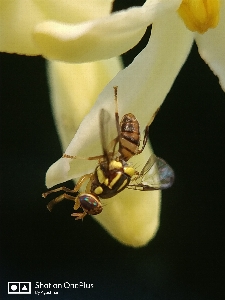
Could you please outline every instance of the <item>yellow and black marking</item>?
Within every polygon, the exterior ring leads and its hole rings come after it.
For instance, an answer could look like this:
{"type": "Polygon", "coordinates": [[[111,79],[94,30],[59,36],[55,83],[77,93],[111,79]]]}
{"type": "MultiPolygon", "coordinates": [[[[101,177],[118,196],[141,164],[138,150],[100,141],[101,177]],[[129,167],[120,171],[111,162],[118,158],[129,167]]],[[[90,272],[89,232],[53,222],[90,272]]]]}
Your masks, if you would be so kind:
{"type": "Polygon", "coordinates": [[[97,167],[94,174],[94,179],[93,179],[90,192],[104,199],[111,198],[124,189],[129,185],[131,178],[135,173],[135,169],[129,166],[125,162],[118,160],[112,160],[107,166],[107,162],[101,162],[97,167]]]}
{"type": "Polygon", "coordinates": [[[125,161],[129,160],[130,158],[136,154],[139,148],[140,142],[140,134],[139,123],[134,115],[130,113],[124,115],[120,123],[120,136],[119,147],[119,151],[125,161]]]}
{"type": "Polygon", "coordinates": [[[103,182],[107,179],[106,178],[103,171],[100,167],[99,165],[96,169],[96,171],[99,183],[102,183],[100,184],[105,183],[103,182]]]}

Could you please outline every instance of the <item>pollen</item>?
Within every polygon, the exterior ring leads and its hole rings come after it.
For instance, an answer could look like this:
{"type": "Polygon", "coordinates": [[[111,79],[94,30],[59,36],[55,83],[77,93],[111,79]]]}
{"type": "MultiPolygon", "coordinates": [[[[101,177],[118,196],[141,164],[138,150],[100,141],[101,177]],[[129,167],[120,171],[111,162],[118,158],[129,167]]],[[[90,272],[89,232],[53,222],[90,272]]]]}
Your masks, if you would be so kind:
{"type": "Polygon", "coordinates": [[[178,10],[178,12],[180,16],[183,20],[188,29],[195,32],[196,31],[202,34],[206,32],[206,31],[211,28],[215,28],[218,24],[219,20],[220,4],[220,0],[183,0],[178,10]]]}

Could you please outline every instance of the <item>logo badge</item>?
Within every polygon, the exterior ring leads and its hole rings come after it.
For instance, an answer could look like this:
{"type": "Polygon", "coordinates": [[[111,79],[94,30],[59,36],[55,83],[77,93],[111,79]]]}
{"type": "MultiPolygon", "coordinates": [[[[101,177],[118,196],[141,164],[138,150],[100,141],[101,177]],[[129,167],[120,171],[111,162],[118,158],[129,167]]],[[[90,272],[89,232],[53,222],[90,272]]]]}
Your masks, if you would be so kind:
{"type": "Polygon", "coordinates": [[[8,294],[31,294],[31,282],[8,282],[8,294]]]}

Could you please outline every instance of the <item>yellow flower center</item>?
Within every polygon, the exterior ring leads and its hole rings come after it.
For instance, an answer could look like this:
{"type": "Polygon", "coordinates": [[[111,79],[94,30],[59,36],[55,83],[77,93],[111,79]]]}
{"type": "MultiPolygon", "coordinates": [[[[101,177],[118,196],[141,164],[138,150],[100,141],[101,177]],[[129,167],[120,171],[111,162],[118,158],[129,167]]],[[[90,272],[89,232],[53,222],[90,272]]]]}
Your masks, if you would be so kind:
{"type": "Polygon", "coordinates": [[[179,15],[180,15],[188,29],[192,31],[196,31],[200,33],[204,33],[205,32],[210,28],[214,28],[218,25],[219,19],[220,1],[218,0],[183,0],[178,10],[179,15]]]}

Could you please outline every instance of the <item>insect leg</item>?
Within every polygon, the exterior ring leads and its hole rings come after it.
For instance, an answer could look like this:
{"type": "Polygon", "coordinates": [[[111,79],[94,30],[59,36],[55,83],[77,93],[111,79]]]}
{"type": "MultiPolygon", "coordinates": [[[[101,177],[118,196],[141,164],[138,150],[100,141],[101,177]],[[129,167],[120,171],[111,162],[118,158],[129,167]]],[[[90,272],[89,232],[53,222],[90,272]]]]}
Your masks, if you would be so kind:
{"type": "MultiPolygon", "coordinates": [[[[72,190],[65,187],[60,187],[56,189],[48,191],[48,192],[42,194],[42,195],[44,198],[49,194],[54,192],[63,191],[71,193],[76,193],[80,188],[86,179],[90,178],[92,176],[92,172],[91,174],[86,174],[81,177],[78,181],[74,189],[72,190]]],[[[47,207],[49,211],[52,211],[52,209],[57,203],[62,201],[62,200],[66,199],[70,200],[75,201],[74,210],[78,209],[80,205],[78,198],[65,193],[61,195],[52,200],[48,203],[47,207]]]]}
{"type": "Polygon", "coordinates": [[[77,210],[80,206],[80,201],[78,195],[75,200],[75,203],[73,208],[75,209],[73,210],[77,210]]]}
{"type": "Polygon", "coordinates": [[[63,186],[55,189],[51,190],[50,190],[42,194],[42,197],[45,198],[51,193],[57,192],[59,191],[63,191],[73,193],[76,191],[70,189],[63,186]]]}
{"type": "Polygon", "coordinates": [[[149,127],[151,125],[155,118],[160,109],[160,108],[159,106],[155,112],[147,125],[149,127]]]}
{"type": "MultiPolygon", "coordinates": [[[[87,214],[88,213],[83,210],[83,213],[74,213],[70,215],[76,218],[74,219],[76,220],[83,219],[87,214]]],[[[88,193],[89,192],[91,187],[92,179],[93,174],[88,174],[90,175],[90,179],[86,187],[85,193],[88,193]]],[[[82,207],[81,203],[80,205],[79,195],[78,195],[75,201],[76,201],[74,206],[74,210],[76,210],[80,207],[82,207]]]]}
{"type": "Polygon", "coordinates": [[[83,184],[85,180],[89,179],[94,174],[92,173],[88,174],[86,174],[81,177],[78,181],[73,191],[73,192],[77,192],[83,184]]]}
{"type": "Polygon", "coordinates": [[[58,203],[65,199],[72,200],[72,201],[76,201],[76,197],[69,195],[65,193],[61,195],[50,201],[47,206],[48,210],[51,212],[54,206],[58,203]]]}
{"type": "Polygon", "coordinates": [[[136,155],[140,154],[144,149],[147,143],[149,131],[149,127],[152,123],[154,121],[155,117],[157,114],[160,108],[160,106],[153,115],[151,119],[147,125],[145,129],[143,144],[141,149],[136,152],[136,155]]]}
{"type": "Polygon", "coordinates": [[[65,153],[64,153],[62,157],[63,158],[77,159],[88,160],[98,160],[105,157],[103,156],[105,155],[101,155],[90,157],[85,157],[75,156],[69,155],[65,153]]]}
{"type": "Polygon", "coordinates": [[[120,135],[120,127],[119,120],[118,105],[118,101],[117,94],[118,86],[114,86],[113,89],[114,87],[114,95],[115,99],[114,97],[115,103],[115,115],[116,125],[118,136],[120,135]]]}
{"type": "Polygon", "coordinates": [[[92,176],[92,172],[91,174],[86,174],[81,177],[78,181],[74,189],[72,190],[63,186],[52,190],[50,190],[42,194],[42,197],[46,198],[49,194],[54,193],[59,191],[63,191],[71,193],[75,193],[79,190],[82,185],[84,181],[92,176]]]}
{"type": "Polygon", "coordinates": [[[134,154],[136,155],[141,154],[144,149],[147,143],[149,131],[149,126],[146,126],[145,131],[143,142],[142,148],[141,149],[137,149],[139,150],[134,154]]]}
{"type": "Polygon", "coordinates": [[[75,217],[75,220],[79,220],[79,219],[83,220],[83,219],[87,214],[84,210],[83,213],[75,213],[71,214],[71,216],[75,217]]]}
{"type": "Polygon", "coordinates": [[[91,188],[91,185],[93,181],[93,177],[92,179],[93,175],[93,172],[92,174],[89,175],[91,175],[90,178],[90,179],[86,186],[85,193],[89,193],[91,188]]]}

